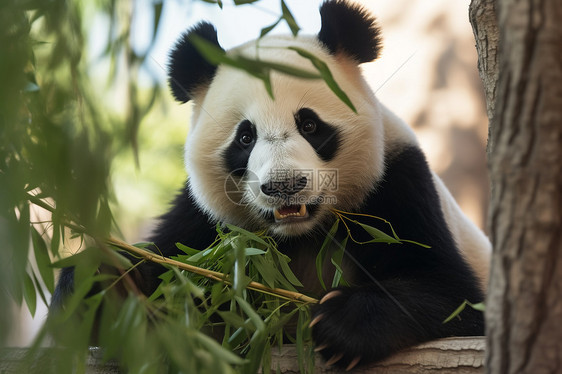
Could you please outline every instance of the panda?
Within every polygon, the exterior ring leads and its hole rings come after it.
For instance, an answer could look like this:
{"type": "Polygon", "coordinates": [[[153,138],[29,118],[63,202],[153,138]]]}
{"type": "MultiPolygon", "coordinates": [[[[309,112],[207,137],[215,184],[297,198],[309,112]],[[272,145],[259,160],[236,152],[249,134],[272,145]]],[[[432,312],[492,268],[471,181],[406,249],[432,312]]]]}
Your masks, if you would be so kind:
{"type": "MultiPolygon", "coordinates": [[[[266,36],[228,51],[227,56],[243,56],[317,72],[311,61],[297,52],[304,49],[324,62],[355,108],[355,112],[339,98],[322,79],[304,79],[277,72],[271,72],[272,96],[261,81],[238,69],[224,65],[215,66],[206,60],[194,45],[194,38],[203,39],[220,49],[214,25],[204,22],[197,24],[181,36],[170,54],[169,83],[174,97],[181,103],[193,102],[191,127],[185,146],[185,165],[189,180],[160,222],[151,239],[165,256],[178,255],[177,242],[202,250],[215,241],[217,223],[235,225],[251,231],[265,231],[276,239],[279,250],[291,258],[290,267],[303,284],[302,292],[321,299],[312,310],[311,329],[316,348],[328,364],[348,369],[380,360],[406,347],[437,338],[484,334],[483,314],[468,307],[458,319],[443,324],[444,319],[466,300],[476,303],[484,299],[491,247],[487,238],[462,212],[438,176],[431,171],[412,130],[378,100],[362,76],[360,64],[375,60],[381,52],[381,36],[375,18],[360,6],[341,0],[327,0],[320,6],[321,30],[314,36],[266,36]],[[360,244],[348,239],[342,265],[347,286],[324,290],[316,277],[315,262],[318,251],[336,220],[333,210],[380,217],[390,222],[400,237],[428,245],[423,247],[411,242],[360,244]]],[[[157,265],[145,265],[138,285],[147,295],[155,290],[163,268],[157,265]]],[[[333,235],[333,252],[349,232],[341,224],[333,235]]],[[[350,227],[357,242],[368,241],[364,230],[350,227]]],[[[326,276],[333,275],[334,269],[328,260],[325,267],[326,276]]]]}

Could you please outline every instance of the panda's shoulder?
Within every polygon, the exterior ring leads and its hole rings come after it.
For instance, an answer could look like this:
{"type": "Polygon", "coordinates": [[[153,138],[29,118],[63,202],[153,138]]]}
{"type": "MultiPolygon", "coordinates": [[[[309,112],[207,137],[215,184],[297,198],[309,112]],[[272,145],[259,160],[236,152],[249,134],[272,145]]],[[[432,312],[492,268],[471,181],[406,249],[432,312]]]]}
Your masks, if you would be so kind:
{"type": "Polygon", "coordinates": [[[149,240],[156,244],[161,253],[167,256],[173,255],[179,252],[175,243],[180,243],[196,249],[203,249],[209,246],[213,242],[217,235],[216,228],[216,224],[211,217],[204,212],[196,203],[190,191],[189,183],[184,187],[172,202],[170,210],[159,218],[156,229],[149,240]]]}

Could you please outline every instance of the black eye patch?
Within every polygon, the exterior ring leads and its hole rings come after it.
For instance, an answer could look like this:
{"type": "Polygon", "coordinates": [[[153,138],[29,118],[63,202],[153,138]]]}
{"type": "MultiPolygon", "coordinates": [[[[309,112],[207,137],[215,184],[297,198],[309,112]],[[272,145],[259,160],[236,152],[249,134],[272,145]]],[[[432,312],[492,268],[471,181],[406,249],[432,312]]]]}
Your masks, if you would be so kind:
{"type": "Polygon", "coordinates": [[[233,140],[223,153],[223,157],[227,170],[237,176],[243,176],[251,153],[255,145],[257,138],[257,133],[254,124],[248,120],[243,120],[238,126],[233,140]]]}
{"type": "Polygon", "coordinates": [[[308,108],[301,108],[295,115],[295,121],[298,131],[308,142],[314,149],[320,158],[325,161],[329,161],[334,158],[339,148],[341,140],[341,136],[339,130],[335,127],[324,122],[320,118],[314,111],[308,108]]]}

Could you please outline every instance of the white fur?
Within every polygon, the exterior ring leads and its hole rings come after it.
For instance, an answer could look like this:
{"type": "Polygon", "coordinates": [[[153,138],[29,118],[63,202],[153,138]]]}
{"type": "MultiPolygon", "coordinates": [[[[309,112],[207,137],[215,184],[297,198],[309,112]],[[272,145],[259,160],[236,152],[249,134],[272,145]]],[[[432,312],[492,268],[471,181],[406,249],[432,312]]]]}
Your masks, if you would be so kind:
{"type": "MultiPolygon", "coordinates": [[[[185,161],[196,200],[205,211],[218,220],[262,228],[267,224],[252,216],[252,212],[262,209],[273,209],[262,194],[251,206],[242,207],[231,202],[225,195],[222,181],[226,175],[220,156],[232,141],[236,125],[246,118],[257,125],[258,139],[249,159],[248,168],[259,177],[261,183],[266,183],[273,169],[313,169],[330,168],[338,170],[337,208],[348,210],[355,208],[366,194],[371,191],[374,181],[382,176],[384,161],[384,136],[378,102],[363,79],[356,64],[331,56],[313,37],[268,37],[260,40],[258,49],[255,43],[249,43],[228,53],[240,53],[250,57],[258,55],[261,59],[290,65],[316,72],[310,61],[287,49],[288,46],[296,46],[311,52],[328,64],[332,73],[358,110],[357,114],[353,113],[327,86],[322,79],[304,80],[277,73],[271,75],[274,98],[269,97],[262,82],[240,71],[224,66],[220,66],[209,88],[203,91],[195,99],[198,110],[194,112],[192,129],[186,142],[185,161]],[[328,164],[321,160],[295,127],[294,114],[303,107],[313,109],[326,122],[340,127],[342,143],[337,157],[328,164]]],[[[271,227],[276,234],[286,235],[307,232],[314,226],[315,222],[276,227],[271,227]]],[[[329,206],[322,206],[317,216],[319,221],[330,214],[329,206]]],[[[302,192],[305,197],[312,192],[302,192]]]]}
{"type": "MultiPolygon", "coordinates": [[[[316,72],[311,62],[286,47],[295,46],[305,49],[327,63],[335,79],[357,108],[357,114],[353,113],[327,86],[324,81],[299,79],[278,73],[272,73],[271,78],[275,100],[269,97],[261,81],[233,68],[220,66],[208,89],[202,89],[195,98],[196,109],[193,114],[192,127],[185,146],[185,162],[195,199],[202,209],[217,220],[244,226],[250,229],[269,229],[277,235],[292,235],[305,233],[313,229],[315,225],[329,215],[331,206],[321,203],[316,221],[275,226],[261,219],[259,213],[273,209],[275,205],[263,193],[244,207],[231,201],[225,196],[224,183],[227,172],[222,160],[222,154],[232,141],[236,126],[243,120],[249,120],[257,126],[257,141],[248,161],[248,167],[259,179],[259,183],[268,183],[274,170],[288,170],[332,168],[339,171],[337,191],[329,191],[337,196],[336,209],[354,210],[382,176],[384,171],[384,155],[407,145],[417,145],[416,137],[410,127],[379,103],[363,78],[356,63],[342,56],[331,56],[314,37],[287,37],[267,36],[257,43],[251,42],[229,52],[281,63],[316,72]],[[335,158],[329,162],[323,162],[297,130],[294,121],[294,114],[303,107],[312,109],[326,122],[338,127],[341,132],[342,143],[335,158]]],[[[448,225],[463,255],[476,272],[484,287],[487,282],[490,242],[465,216],[439,178],[434,174],[434,180],[448,225]]],[[[303,199],[326,192],[313,189],[298,193],[303,199]]]]}
{"type": "Polygon", "coordinates": [[[490,241],[484,234],[462,211],[447,188],[439,177],[432,171],[435,186],[439,195],[442,210],[450,230],[462,254],[475,272],[481,284],[481,289],[486,290],[488,282],[490,261],[492,247],[490,241]]]}

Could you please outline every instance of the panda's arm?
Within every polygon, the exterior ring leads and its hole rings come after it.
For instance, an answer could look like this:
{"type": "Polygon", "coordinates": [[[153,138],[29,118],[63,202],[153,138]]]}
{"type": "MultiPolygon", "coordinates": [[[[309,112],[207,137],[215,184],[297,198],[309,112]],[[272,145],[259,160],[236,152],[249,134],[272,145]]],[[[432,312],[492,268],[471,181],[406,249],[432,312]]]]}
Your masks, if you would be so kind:
{"type": "MultiPolygon", "coordinates": [[[[467,307],[461,314],[461,318],[443,323],[466,299],[474,303],[481,302],[483,298],[475,276],[457,252],[444,247],[423,248],[414,244],[379,244],[375,246],[357,245],[348,245],[346,259],[353,262],[355,275],[350,287],[341,287],[327,291],[320,304],[313,308],[313,335],[316,345],[323,348],[320,352],[328,361],[339,358],[337,365],[345,367],[358,358],[364,363],[378,361],[404,348],[426,341],[444,337],[482,335],[484,331],[483,313],[467,307]]],[[[352,265],[346,264],[345,269],[351,269],[352,265]]]]}
{"type": "MultiPolygon", "coordinates": [[[[349,239],[347,243],[343,278],[351,268],[351,286],[328,291],[323,300],[313,311],[313,337],[323,356],[330,363],[339,358],[335,365],[346,367],[359,357],[361,363],[377,361],[403,348],[432,339],[449,336],[483,335],[483,314],[468,307],[461,315],[462,319],[441,323],[466,300],[475,303],[482,301],[483,295],[475,271],[464,259],[450,231],[431,172],[420,149],[415,146],[407,146],[387,157],[386,173],[365,203],[360,213],[385,218],[390,222],[400,238],[411,240],[431,246],[427,248],[408,242],[397,244],[358,244],[349,239]]],[[[364,242],[370,239],[362,229],[356,228],[352,233],[357,241],[364,242]]],[[[388,226],[375,219],[367,221],[362,217],[364,223],[375,226],[388,232],[388,226]]]]}
{"type": "Polygon", "coordinates": [[[313,325],[313,336],[321,354],[327,362],[345,367],[357,360],[362,364],[378,361],[404,348],[430,340],[445,337],[479,335],[483,334],[483,313],[467,307],[461,314],[461,319],[455,319],[447,323],[442,322],[464,301],[457,295],[448,295],[440,292],[444,284],[424,283],[425,279],[394,279],[380,281],[377,285],[354,288],[345,287],[334,290],[327,294],[322,303],[315,310],[314,317],[320,319],[313,325]]]}

